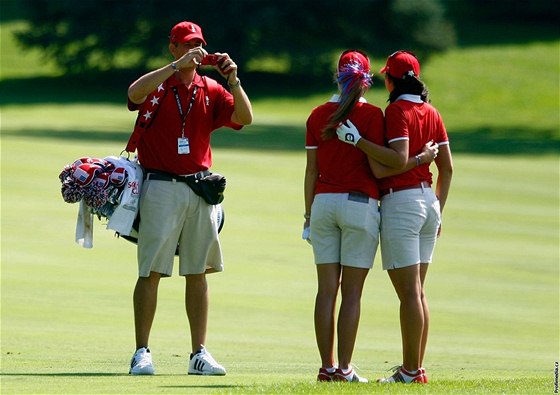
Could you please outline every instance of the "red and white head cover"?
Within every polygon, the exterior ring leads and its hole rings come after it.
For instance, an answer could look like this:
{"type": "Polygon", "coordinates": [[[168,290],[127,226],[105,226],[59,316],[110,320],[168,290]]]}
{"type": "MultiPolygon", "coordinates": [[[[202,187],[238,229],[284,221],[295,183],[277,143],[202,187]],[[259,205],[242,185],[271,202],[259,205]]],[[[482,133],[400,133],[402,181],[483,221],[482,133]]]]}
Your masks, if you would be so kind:
{"type": "Polygon", "coordinates": [[[87,163],[83,163],[76,167],[72,174],[73,177],[79,185],[83,186],[87,186],[93,181],[95,177],[103,171],[103,167],[96,165],[87,163]]]}
{"type": "Polygon", "coordinates": [[[123,167],[117,167],[112,171],[110,175],[110,182],[117,186],[122,186],[126,182],[127,176],[127,172],[125,168],[123,167]]]}

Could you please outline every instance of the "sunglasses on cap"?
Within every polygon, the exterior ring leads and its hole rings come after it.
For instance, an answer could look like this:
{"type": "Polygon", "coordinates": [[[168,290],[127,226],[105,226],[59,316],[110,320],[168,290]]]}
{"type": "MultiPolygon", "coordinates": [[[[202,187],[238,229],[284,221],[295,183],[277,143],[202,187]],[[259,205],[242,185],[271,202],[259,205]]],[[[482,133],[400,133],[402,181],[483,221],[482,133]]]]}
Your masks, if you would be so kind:
{"type": "Polygon", "coordinates": [[[396,51],[390,55],[389,54],[389,58],[391,58],[399,54],[408,54],[412,56],[417,59],[418,59],[416,55],[411,51],[405,50],[400,50],[396,51]]]}

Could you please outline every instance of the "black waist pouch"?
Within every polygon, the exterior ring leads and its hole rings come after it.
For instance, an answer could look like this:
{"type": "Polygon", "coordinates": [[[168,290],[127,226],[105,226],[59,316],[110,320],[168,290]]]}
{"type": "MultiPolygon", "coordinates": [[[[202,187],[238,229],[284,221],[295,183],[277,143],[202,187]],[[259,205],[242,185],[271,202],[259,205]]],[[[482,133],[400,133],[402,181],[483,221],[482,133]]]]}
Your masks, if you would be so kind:
{"type": "Polygon", "coordinates": [[[218,173],[214,173],[200,178],[192,177],[186,177],[186,182],[191,189],[198,195],[202,197],[208,204],[213,205],[221,203],[224,199],[224,193],[226,186],[226,178],[218,173]]]}

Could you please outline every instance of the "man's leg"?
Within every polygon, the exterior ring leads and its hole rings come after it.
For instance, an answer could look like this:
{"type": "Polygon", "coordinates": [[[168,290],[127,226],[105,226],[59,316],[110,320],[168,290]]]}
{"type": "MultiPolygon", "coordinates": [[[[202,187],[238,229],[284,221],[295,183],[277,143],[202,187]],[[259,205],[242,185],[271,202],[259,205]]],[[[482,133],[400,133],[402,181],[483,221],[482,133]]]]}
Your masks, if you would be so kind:
{"type": "Polygon", "coordinates": [[[195,275],[186,275],[185,305],[190,327],[192,351],[193,353],[199,350],[201,346],[205,345],[207,328],[209,301],[208,286],[205,273],[195,275]]]}
{"type": "Polygon", "coordinates": [[[149,277],[139,277],[136,284],[133,297],[135,324],[136,348],[148,347],[149,336],[154,318],[157,304],[157,299],[158,287],[161,276],[161,273],[151,272],[149,277]]]}
{"type": "Polygon", "coordinates": [[[188,374],[201,375],[209,375],[222,376],[226,374],[225,368],[217,362],[205,348],[207,329],[209,300],[207,280],[205,274],[197,275],[186,275],[185,304],[191,332],[191,341],[192,353],[190,356],[188,374]]]}

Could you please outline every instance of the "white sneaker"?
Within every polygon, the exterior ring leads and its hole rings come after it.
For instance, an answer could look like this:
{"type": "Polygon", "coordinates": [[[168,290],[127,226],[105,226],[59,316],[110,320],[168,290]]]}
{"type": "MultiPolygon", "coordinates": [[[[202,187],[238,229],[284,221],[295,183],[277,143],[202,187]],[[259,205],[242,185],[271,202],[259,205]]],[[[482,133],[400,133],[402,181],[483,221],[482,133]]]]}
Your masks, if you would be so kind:
{"type": "Polygon", "coordinates": [[[190,375],[215,375],[222,376],[226,374],[226,371],[224,367],[217,363],[207,350],[203,346],[197,353],[191,354],[190,359],[188,373],[190,375]]]}
{"type": "Polygon", "coordinates": [[[143,347],[137,350],[134,354],[131,361],[130,367],[129,374],[136,375],[152,375],[156,372],[153,366],[151,353],[148,348],[143,347]]]}
{"type": "Polygon", "coordinates": [[[335,372],[333,376],[332,381],[348,382],[350,382],[368,383],[368,380],[359,376],[352,368],[353,367],[349,367],[349,369],[345,374],[342,369],[338,368],[335,372]]]}
{"type": "Polygon", "coordinates": [[[409,372],[401,365],[393,368],[394,374],[387,378],[383,378],[376,380],[380,383],[419,383],[423,384],[428,383],[428,378],[425,369],[421,367],[414,373],[409,372]]]}

